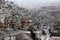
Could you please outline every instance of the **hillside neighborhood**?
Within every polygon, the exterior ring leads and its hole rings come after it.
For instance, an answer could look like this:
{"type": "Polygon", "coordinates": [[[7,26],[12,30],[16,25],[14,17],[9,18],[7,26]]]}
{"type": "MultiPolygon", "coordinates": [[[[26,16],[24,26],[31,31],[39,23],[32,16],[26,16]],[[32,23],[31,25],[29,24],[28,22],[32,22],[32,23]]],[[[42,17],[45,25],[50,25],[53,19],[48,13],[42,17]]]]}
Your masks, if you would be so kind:
{"type": "Polygon", "coordinates": [[[44,6],[38,9],[32,9],[32,10],[22,7],[15,3],[11,1],[0,0],[0,40],[60,40],[60,4],[59,6],[57,2],[56,5],[54,5],[44,6]]]}

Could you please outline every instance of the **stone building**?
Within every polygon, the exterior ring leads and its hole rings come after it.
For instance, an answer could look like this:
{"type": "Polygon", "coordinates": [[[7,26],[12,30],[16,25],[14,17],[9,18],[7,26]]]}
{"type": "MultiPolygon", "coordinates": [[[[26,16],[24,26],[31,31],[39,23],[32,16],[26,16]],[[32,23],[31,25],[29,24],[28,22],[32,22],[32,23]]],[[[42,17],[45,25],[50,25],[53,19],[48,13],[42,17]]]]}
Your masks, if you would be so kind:
{"type": "Polygon", "coordinates": [[[1,14],[0,12],[0,22],[3,23],[4,23],[5,15],[6,14],[2,12],[1,14]]]}

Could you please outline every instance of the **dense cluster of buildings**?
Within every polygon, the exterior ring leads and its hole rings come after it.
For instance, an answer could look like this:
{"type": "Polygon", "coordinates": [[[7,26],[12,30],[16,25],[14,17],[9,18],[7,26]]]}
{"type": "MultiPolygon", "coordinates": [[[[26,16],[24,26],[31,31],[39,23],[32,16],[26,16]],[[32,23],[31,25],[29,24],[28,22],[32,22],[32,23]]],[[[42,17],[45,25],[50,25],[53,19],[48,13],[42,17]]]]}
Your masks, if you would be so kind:
{"type": "MultiPolygon", "coordinates": [[[[28,39],[23,39],[23,38],[20,38],[20,40],[28,40],[29,39],[29,40],[35,40],[29,36],[26,35],[26,34],[23,33],[27,33],[27,34],[30,34],[30,32],[25,32],[25,31],[37,31],[37,32],[35,32],[35,34],[34,33],[32,33],[34,35],[36,34],[37,37],[40,38],[39,40],[41,40],[41,37],[40,37],[41,35],[40,35],[40,32],[42,34],[42,30],[45,31],[46,34],[47,36],[49,34],[50,37],[50,33],[49,33],[49,30],[53,32],[54,31],[54,32],[60,32],[59,26],[60,27],[60,24],[59,24],[60,23],[60,16],[59,16],[60,15],[60,11],[57,8],[55,9],[54,7],[42,7],[43,8],[35,11],[32,10],[27,10],[28,9],[22,8],[17,5],[17,4],[15,4],[13,2],[10,2],[7,0],[6,2],[5,0],[0,0],[0,34],[1,35],[0,38],[2,40],[2,38],[5,38],[3,40],[19,40],[20,35],[24,36],[25,34],[26,38],[29,37],[28,39]],[[55,26],[57,29],[59,29],[59,30],[56,30],[54,29],[55,26]],[[18,36],[18,38],[17,38],[17,34],[19,34],[18,36]],[[56,13],[58,13],[57,15],[56,13]],[[21,30],[23,30],[22,32],[21,30]],[[20,34],[21,32],[22,34],[20,34]],[[55,16],[54,13],[55,13],[55,16]],[[54,30],[55,30],[55,31],[54,30]],[[40,35],[40,36],[39,35],[40,35]],[[16,38],[15,38],[16,37],[16,38]],[[17,38],[17,39],[16,39],[17,38]]],[[[43,39],[42,39],[43,40],[43,39]]]]}
{"type": "Polygon", "coordinates": [[[7,25],[11,26],[8,24],[11,24],[11,21],[17,24],[19,24],[20,22],[20,18],[19,11],[19,6],[13,3],[14,2],[10,2],[7,0],[8,1],[2,0],[0,0],[0,22],[1,26],[0,24],[1,27],[3,23],[4,26],[2,27],[7,27],[7,25]],[[18,23],[18,22],[19,22],[19,23],[18,23]]]}

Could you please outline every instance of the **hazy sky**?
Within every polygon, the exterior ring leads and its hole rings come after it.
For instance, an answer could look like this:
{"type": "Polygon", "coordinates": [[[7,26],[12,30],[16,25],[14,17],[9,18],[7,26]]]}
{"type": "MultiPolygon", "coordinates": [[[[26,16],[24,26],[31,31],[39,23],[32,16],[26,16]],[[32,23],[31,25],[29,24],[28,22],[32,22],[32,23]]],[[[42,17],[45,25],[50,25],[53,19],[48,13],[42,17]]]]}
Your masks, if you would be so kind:
{"type": "Polygon", "coordinates": [[[42,6],[46,5],[49,5],[51,3],[55,3],[53,2],[58,3],[60,2],[60,0],[10,0],[8,1],[12,1],[20,5],[21,6],[30,8],[34,8],[40,6],[44,5],[42,6]]]}

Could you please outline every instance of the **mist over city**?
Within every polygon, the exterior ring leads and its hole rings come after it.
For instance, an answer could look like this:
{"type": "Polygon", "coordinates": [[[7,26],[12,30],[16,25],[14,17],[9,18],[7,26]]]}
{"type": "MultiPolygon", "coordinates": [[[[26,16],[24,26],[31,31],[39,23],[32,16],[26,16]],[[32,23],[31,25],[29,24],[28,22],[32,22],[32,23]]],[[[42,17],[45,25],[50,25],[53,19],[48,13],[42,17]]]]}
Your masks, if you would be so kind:
{"type": "Polygon", "coordinates": [[[60,4],[60,0],[10,0],[8,1],[12,1],[20,6],[27,8],[32,8],[30,9],[39,8],[43,6],[53,5],[60,4]]]}

